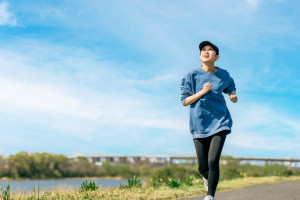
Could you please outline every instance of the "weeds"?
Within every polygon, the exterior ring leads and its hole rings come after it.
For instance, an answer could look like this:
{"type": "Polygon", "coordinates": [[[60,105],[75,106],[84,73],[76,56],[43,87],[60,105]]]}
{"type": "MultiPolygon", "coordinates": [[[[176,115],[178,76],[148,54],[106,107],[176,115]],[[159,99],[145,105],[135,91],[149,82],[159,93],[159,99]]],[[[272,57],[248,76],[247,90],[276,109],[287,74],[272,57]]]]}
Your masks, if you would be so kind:
{"type": "Polygon", "coordinates": [[[193,185],[193,181],[196,179],[195,176],[189,176],[184,179],[184,181],[179,180],[181,179],[168,178],[167,181],[163,181],[163,179],[162,178],[154,180],[151,178],[149,181],[150,188],[151,187],[156,188],[156,189],[162,186],[162,185],[166,185],[171,188],[177,188],[184,184],[188,186],[192,186],[193,185]]]}
{"type": "Polygon", "coordinates": [[[188,186],[192,186],[194,181],[196,178],[195,176],[188,176],[190,177],[186,177],[184,180],[184,184],[188,186]]]}
{"type": "Polygon", "coordinates": [[[134,175],[132,179],[128,179],[128,184],[126,185],[120,185],[120,188],[129,188],[136,187],[140,187],[142,186],[142,182],[141,178],[137,177],[134,175]]]}
{"type": "Polygon", "coordinates": [[[154,180],[152,178],[148,181],[150,182],[150,187],[156,188],[156,189],[162,186],[163,184],[163,180],[162,179],[154,180]]]}
{"type": "MultiPolygon", "coordinates": [[[[31,198],[28,198],[28,200],[32,200],[30,199],[34,200],[36,200],[36,190],[34,187],[32,191],[33,195],[31,198]]],[[[40,200],[40,188],[38,183],[37,193],[37,197],[38,195],[37,200],[40,200]]]]}
{"type": "Polygon", "coordinates": [[[98,189],[99,188],[95,182],[94,181],[90,181],[88,182],[87,180],[81,184],[80,190],[81,192],[88,191],[94,191],[98,189]]]}
{"type": "Polygon", "coordinates": [[[168,181],[167,185],[171,188],[176,188],[180,187],[181,184],[180,179],[176,180],[176,179],[169,178],[168,181]]]}
{"type": "Polygon", "coordinates": [[[134,187],[141,187],[142,186],[142,182],[141,179],[135,176],[134,175],[133,179],[128,179],[128,184],[129,188],[134,187]]]}
{"type": "Polygon", "coordinates": [[[3,191],[2,187],[0,187],[1,193],[1,199],[4,200],[10,200],[10,184],[7,184],[7,185],[3,191]]]}

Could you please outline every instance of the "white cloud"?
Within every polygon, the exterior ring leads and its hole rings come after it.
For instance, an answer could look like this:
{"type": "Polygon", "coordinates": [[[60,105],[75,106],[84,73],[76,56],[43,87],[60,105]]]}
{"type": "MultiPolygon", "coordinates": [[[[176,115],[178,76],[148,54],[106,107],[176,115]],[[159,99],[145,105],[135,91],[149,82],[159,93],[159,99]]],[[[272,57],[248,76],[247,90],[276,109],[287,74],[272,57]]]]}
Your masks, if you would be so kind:
{"type": "Polygon", "coordinates": [[[0,26],[8,25],[10,26],[14,26],[18,25],[17,23],[17,19],[13,12],[8,11],[9,5],[6,1],[0,3],[0,26]]]}
{"type": "Polygon", "coordinates": [[[148,79],[143,79],[145,80],[139,79],[126,79],[125,82],[134,87],[150,89],[159,90],[163,89],[162,88],[170,86],[172,84],[177,84],[178,86],[178,75],[175,74],[175,72],[169,72],[165,74],[158,74],[153,76],[148,79]]]}
{"type": "Polygon", "coordinates": [[[246,0],[246,4],[250,9],[254,9],[254,10],[258,9],[259,5],[261,2],[261,0],[246,0]]]}
{"type": "Polygon", "coordinates": [[[1,92],[0,100],[6,104],[8,103],[15,107],[21,107],[25,108],[29,110],[34,110],[50,112],[56,112],[70,114],[79,115],[85,117],[93,117],[92,112],[82,109],[80,104],[80,100],[70,96],[64,94],[59,88],[44,84],[39,83],[35,83],[24,81],[15,80],[0,78],[0,94],[1,92]]]}
{"type": "Polygon", "coordinates": [[[39,116],[42,112],[45,115],[58,115],[73,116],[99,121],[99,122],[114,125],[116,121],[120,124],[138,127],[153,128],[176,130],[186,130],[187,127],[185,121],[178,120],[167,117],[164,113],[153,108],[148,108],[142,103],[138,103],[134,98],[126,97],[120,102],[115,94],[103,94],[99,91],[89,91],[93,93],[87,93],[84,95],[68,95],[68,93],[73,93],[71,88],[64,90],[59,85],[25,81],[0,78],[0,94],[1,110],[7,112],[12,112],[20,114],[23,112],[28,112],[34,115],[35,111],[39,116]],[[93,100],[88,100],[88,96],[96,98],[93,100]],[[137,105],[139,109],[136,108],[137,105]]]}
{"type": "Polygon", "coordinates": [[[1,107],[1,111],[20,113],[29,111],[33,116],[35,111],[39,116],[42,112],[45,115],[56,115],[75,116],[98,121],[102,123],[113,125],[117,124],[148,128],[154,128],[185,131],[187,128],[186,122],[178,119],[174,119],[153,108],[148,108],[142,103],[135,102],[135,98],[126,97],[120,102],[115,94],[102,94],[98,91],[91,91],[83,96],[68,95],[68,93],[73,93],[71,88],[65,91],[58,85],[34,82],[30,82],[0,78],[0,101],[2,105],[1,107]],[[93,100],[87,100],[89,95],[97,98],[93,100]],[[99,94],[92,94],[93,92],[99,94]],[[139,109],[136,108],[137,105],[139,109]]]}
{"type": "MultiPolygon", "coordinates": [[[[92,124],[96,128],[100,124],[115,126],[151,128],[186,131],[188,127],[188,123],[180,118],[170,116],[167,110],[154,103],[159,98],[158,95],[151,95],[151,99],[145,92],[137,90],[132,86],[131,82],[139,82],[139,80],[131,80],[122,72],[118,73],[120,64],[111,62],[107,62],[99,60],[81,49],[55,47],[43,42],[43,48],[37,48],[40,53],[44,55],[49,55],[45,58],[31,50],[35,48],[36,43],[26,44],[32,48],[27,49],[26,53],[16,51],[12,53],[2,48],[0,56],[1,71],[0,82],[0,93],[1,111],[6,113],[14,113],[27,118],[36,118],[49,126],[63,128],[65,131],[70,123],[79,124],[80,119],[85,122],[79,129],[85,129],[86,124],[92,124]],[[60,117],[51,121],[47,120],[49,115],[55,116],[62,115],[65,117],[64,122],[66,126],[62,125],[60,117]],[[61,56],[63,52],[69,52],[69,55],[61,56]],[[52,52],[58,56],[52,59],[52,52]],[[80,60],[76,55],[81,55],[80,60]],[[90,86],[89,81],[94,86],[90,86]]],[[[156,81],[157,82],[166,79],[170,82],[171,77],[157,75],[144,84],[147,86],[156,81]]],[[[69,130],[74,131],[73,127],[69,127],[69,130]]],[[[79,130],[83,135],[83,131],[79,130]]]]}
{"type": "Polygon", "coordinates": [[[237,104],[235,109],[232,105],[232,113],[234,121],[233,132],[230,138],[229,143],[233,145],[238,147],[251,149],[256,150],[266,150],[286,152],[290,152],[297,151],[298,145],[300,141],[300,125],[299,121],[290,117],[286,114],[275,108],[270,105],[264,104],[263,103],[259,104],[241,102],[240,105],[237,104]]]}

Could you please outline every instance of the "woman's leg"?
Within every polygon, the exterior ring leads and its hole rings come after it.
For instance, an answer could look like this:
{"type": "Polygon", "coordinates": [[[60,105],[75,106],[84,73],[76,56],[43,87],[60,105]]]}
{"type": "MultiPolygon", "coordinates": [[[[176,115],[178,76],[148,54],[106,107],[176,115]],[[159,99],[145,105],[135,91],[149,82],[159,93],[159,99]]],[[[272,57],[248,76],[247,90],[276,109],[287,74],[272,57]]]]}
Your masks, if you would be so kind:
{"type": "Polygon", "coordinates": [[[208,156],[210,144],[210,139],[212,138],[196,138],[195,140],[194,138],[194,143],[196,151],[198,162],[198,170],[201,175],[206,179],[208,179],[209,171],[208,160],[208,156]]]}
{"type": "Polygon", "coordinates": [[[208,155],[208,166],[209,170],[208,177],[208,195],[214,196],[218,184],[220,172],[219,167],[219,163],[222,150],[228,131],[226,130],[227,131],[222,131],[216,134],[211,137],[210,145],[208,155]]]}

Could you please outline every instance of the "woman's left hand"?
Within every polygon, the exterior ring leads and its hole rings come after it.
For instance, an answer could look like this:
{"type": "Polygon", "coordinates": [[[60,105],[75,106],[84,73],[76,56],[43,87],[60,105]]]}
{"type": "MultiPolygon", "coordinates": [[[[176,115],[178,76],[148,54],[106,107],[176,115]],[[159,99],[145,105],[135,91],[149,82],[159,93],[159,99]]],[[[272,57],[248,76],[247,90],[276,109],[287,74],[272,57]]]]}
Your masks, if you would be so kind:
{"type": "Polygon", "coordinates": [[[229,98],[233,103],[236,103],[238,100],[237,96],[235,95],[230,95],[229,98]]]}

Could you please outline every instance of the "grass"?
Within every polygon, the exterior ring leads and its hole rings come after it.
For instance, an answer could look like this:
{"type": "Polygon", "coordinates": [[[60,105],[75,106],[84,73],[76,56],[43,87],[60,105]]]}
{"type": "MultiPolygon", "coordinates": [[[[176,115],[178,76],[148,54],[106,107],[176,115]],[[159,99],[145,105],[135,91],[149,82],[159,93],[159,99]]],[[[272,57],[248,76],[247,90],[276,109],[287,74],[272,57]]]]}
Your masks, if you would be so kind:
{"type": "MultiPolygon", "coordinates": [[[[158,199],[162,200],[173,199],[177,199],[197,196],[206,194],[202,179],[192,177],[188,180],[181,181],[172,179],[166,180],[149,180],[147,183],[140,185],[139,178],[135,177],[130,180],[137,184],[130,187],[108,188],[99,188],[94,191],[88,190],[84,191],[78,190],[58,190],[60,189],[44,192],[40,192],[38,197],[36,193],[32,194],[26,194],[14,193],[10,194],[12,199],[17,200],[27,200],[31,199],[42,200],[79,200],[83,199],[98,200],[127,200],[154,200],[158,199]]],[[[236,189],[243,187],[267,183],[272,183],[286,181],[300,180],[299,176],[272,176],[268,177],[245,177],[229,180],[223,180],[219,182],[218,188],[218,192],[236,189]]]]}
{"type": "Polygon", "coordinates": [[[10,198],[10,184],[7,184],[7,185],[3,191],[1,187],[0,188],[1,194],[0,192],[1,198],[3,200],[9,200],[10,198]]]}
{"type": "Polygon", "coordinates": [[[93,181],[89,181],[89,183],[87,180],[81,184],[80,190],[81,192],[90,191],[94,191],[98,189],[99,188],[97,184],[93,181]]]}
{"type": "Polygon", "coordinates": [[[141,178],[137,177],[134,175],[134,177],[129,179],[128,180],[128,184],[126,185],[120,185],[120,189],[123,189],[135,187],[142,187],[143,183],[142,185],[142,181],[141,178]]]}

